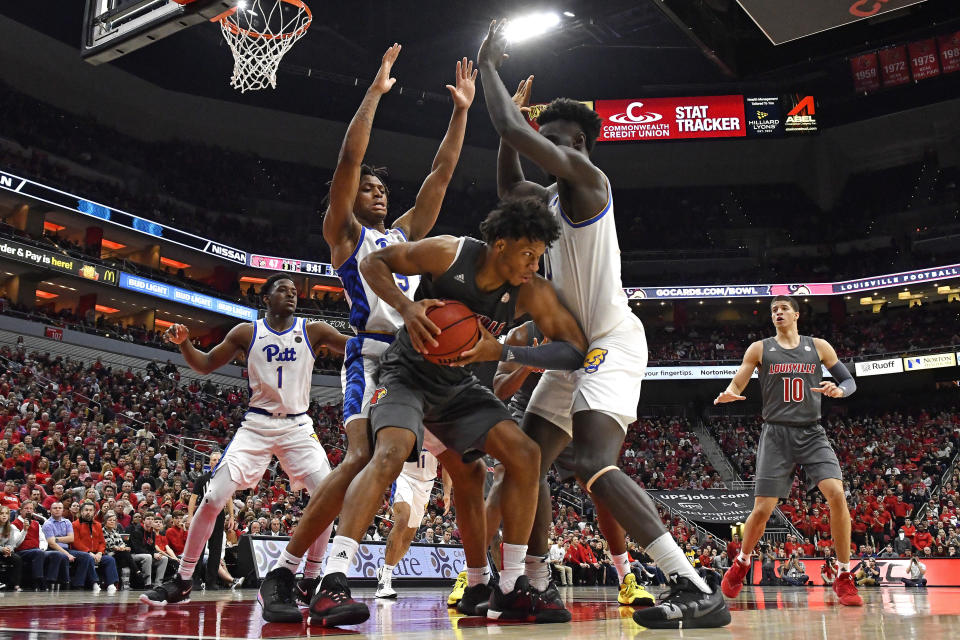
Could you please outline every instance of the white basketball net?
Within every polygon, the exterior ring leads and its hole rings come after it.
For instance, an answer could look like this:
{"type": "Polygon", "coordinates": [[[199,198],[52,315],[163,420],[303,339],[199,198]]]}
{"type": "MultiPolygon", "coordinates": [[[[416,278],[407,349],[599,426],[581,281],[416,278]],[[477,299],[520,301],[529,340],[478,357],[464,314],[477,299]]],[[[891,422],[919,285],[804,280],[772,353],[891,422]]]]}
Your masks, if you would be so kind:
{"type": "Polygon", "coordinates": [[[235,64],[230,82],[232,87],[243,92],[263,89],[267,87],[276,88],[276,73],[281,59],[306,32],[312,20],[310,9],[300,0],[240,0],[236,10],[225,15],[220,21],[222,32],[232,52],[235,64]]]}

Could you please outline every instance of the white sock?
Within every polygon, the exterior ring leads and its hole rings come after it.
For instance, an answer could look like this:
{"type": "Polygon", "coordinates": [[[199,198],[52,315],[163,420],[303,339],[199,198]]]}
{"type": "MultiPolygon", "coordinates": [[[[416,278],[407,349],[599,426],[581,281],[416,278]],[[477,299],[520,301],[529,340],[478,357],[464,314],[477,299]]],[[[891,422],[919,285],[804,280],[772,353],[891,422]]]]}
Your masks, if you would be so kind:
{"type": "Polygon", "coordinates": [[[501,590],[504,594],[511,592],[514,588],[516,580],[524,573],[527,545],[520,545],[504,543],[502,556],[503,560],[503,569],[500,574],[500,586],[501,590]]]}
{"type": "Polygon", "coordinates": [[[481,584],[486,584],[489,582],[490,574],[489,567],[485,565],[484,567],[474,568],[468,567],[466,568],[467,574],[467,586],[472,587],[481,584]]]}
{"type": "Polygon", "coordinates": [[[838,563],[839,568],[839,572],[849,572],[850,570],[850,563],[849,561],[845,563],[838,563]]]}
{"type": "Polygon", "coordinates": [[[750,555],[746,554],[742,551],[740,551],[736,559],[742,564],[748,564],[750,561],[750,555]]]}
{"type": "Polygon", "coordinates": [[[284,549],[274,564],[273,568],[284,567],[290,570],[292,574],[296,574],[302,561],[302,557],[296,557],[291,554],[285,549],[284,549]]]}
{"type": "Polygon", "coordinates": [[[617,572],[620,585],[624,582],[625,577],[630,573],[630,563],[628,553],[624,551],[624,553],[612,556],[613,563],[617,572]]]}
{"type": "Polygon", "coordinates": [[[353,539],[339,535],[334,538],[328,560],[327,561],[326,574],[341,573],[346,574],[354,558],[359,547],[359,543],[353,539]]]}
{"type": "Polygon", "coordinates": [[[687,557],[677,544],[669,533],[665,533],[646,546],[646,551],[668,578],[673,574],[677,574],[688,579],[699,589],[709,595],[712,591],[691,564],[687,557]]]}
{"type": "Polygon", "coordinates": [[[524,562],[524,573],[528,578],[532,586],[541,591],[545,590],[549,584],[550,576],[550,567],[546,562],[546,556],[534,555],[526,554],[524,562]]]}
{"type": "Polygon", "coordinates": [[[185,581],[191,581],[198,560],[190,561],[183,557],[177,574],[185,581]]]}
{"type": "Polygon", "coordinates": [[[391,585],[393,572],[396,565],[390,565],[384,564],[382,574],[382,581],[384,585],[388,587],[391,585]]]}

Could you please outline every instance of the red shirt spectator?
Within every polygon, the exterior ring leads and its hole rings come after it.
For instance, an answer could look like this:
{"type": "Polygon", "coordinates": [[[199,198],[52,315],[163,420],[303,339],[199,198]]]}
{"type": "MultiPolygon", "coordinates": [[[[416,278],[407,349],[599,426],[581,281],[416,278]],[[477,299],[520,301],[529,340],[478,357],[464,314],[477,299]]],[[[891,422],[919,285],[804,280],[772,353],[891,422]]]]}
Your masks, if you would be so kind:
{"type": "Polygon", "coordinates": [[[166,542],[171,548],[177,556],[182,556],[188,531],[176,526],[172,526],[167,529],[165,534],[166,542]]]}
{"type": "Polygon", "coordinates": [[[917,532],[916,532],[912,539],[913,544],[916,549],[921,551],[927,547],[930,547],[933,543],[933,537],[925,528],[917,532]]]}
{"type": "Polygon", "coordinates": [[[727,557],[728,557],[732,563],[739,554],[742,547],[741,543],[738,538],[727,543],[726,548],[727,557]]]}
{"type": "Polygon", "coordinates": [[[103,553],[105,550],[105,541],[101,524],[95,520],[87,522],[78,519],[72,522],[74,534],[74,541],[71,546],[78,551],[85,551],[91,553],[103,553]]]}

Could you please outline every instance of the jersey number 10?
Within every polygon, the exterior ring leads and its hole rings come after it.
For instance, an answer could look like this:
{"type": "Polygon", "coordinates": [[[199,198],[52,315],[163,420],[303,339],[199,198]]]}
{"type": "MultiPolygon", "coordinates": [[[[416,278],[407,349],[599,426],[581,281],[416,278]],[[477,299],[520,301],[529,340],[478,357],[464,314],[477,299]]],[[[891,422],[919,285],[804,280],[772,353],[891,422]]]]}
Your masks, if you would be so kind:
{"type": "Polygon", "coordinates": [[[787,403],[794,402],[797,403],[802,403],[804,400],[804,395],[805,383],[803,378],[782,378],[784,389],[783,388],[784,402],[787,403]]]}

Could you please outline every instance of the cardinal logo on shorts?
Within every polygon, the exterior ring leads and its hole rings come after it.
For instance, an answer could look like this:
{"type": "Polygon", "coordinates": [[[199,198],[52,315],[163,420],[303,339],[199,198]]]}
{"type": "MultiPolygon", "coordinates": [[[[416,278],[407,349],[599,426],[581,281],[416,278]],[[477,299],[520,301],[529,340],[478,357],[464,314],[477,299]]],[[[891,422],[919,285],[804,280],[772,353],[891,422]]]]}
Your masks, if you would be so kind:
{"type": "Polygon", "coordinates": [[[586,373],[591,374],[596,372],[605,360],[608,350],[600,348],[596,348],[589,351],[584,360],[583,367],[586,373]]]}
{"type": "Polygon", "coordinates": [[[376,405],[386,394],[387,396],[387,391],[385,387],[380,387],[374,391],[370,400],[370,405],[376,405]]]}

